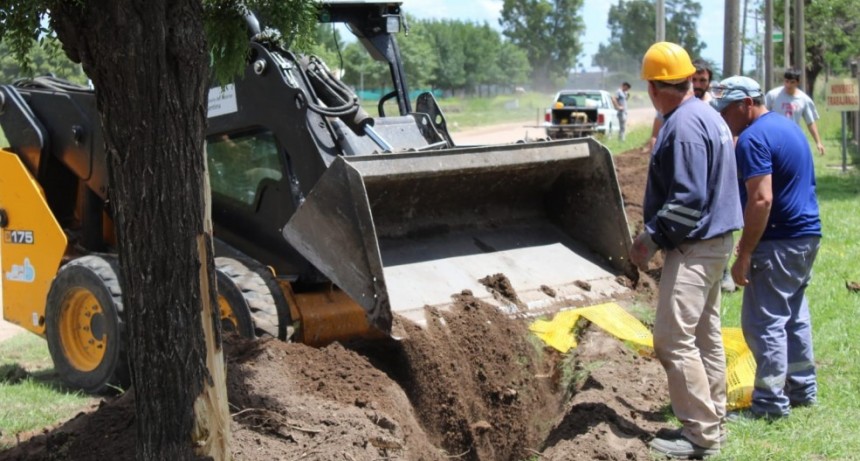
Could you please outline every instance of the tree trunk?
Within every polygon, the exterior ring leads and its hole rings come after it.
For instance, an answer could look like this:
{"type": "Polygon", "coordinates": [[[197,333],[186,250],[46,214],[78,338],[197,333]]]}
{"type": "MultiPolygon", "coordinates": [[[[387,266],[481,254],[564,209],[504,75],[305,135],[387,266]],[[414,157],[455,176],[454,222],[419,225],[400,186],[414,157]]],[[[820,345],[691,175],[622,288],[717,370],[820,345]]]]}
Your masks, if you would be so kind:
{"type": "Polygon", "coordinates": [[[545,61],[533,68],[532,80],[536,87],[544,91],[553,91],[556,86],[551,75],[550,63],[545,61]]]}
{"type": "Polygon", "coordinates": [[[808,53],[807,68],[804,75],[805,85],[804,91],[812,98],[814,98],[815,86],[816,81],[821,72],[824,70],[826,65],[825,58],[826,49],[822,46],[819,45],[808,49],[808,53]]]}
{"type": "Polygon", "coordinates": [[[80,2],[58,2],[52,10],[52,22],[68,56],[81,63],[94,84],[108,155],[110,209],[114,218],[121,268],[121,283],[128,327],[126,334],[136,406],[137,458],[144,460],[184,460],[202,456],[228,460],[229,424],[219,322],[212,308],[215,297],[215,282],[204,161],[208,59],[203,26],[202,5],[199,0],[91,0],[80,2]]]}

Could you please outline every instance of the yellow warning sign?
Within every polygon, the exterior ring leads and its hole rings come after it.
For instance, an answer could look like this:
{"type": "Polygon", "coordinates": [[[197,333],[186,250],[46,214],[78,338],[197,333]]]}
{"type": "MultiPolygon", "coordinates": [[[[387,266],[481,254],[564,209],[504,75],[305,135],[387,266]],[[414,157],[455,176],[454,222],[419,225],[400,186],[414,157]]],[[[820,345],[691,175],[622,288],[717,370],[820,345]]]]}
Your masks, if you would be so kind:
{"type": "MultiPolygon", "coordinates": [[[[548,345],[564,353],[577,346],[574,329],[580,318],[585,318],[617,338],[644,347],[653,348],[653,337],[651,331],[617,303],[608,303],[559,312],[550,320],[536,320],[528,328],[548,345]]],[[[755,362],[739,328],[722,328],[727,365],[726,373],[727,381],[727,406],[729,410],[745,408],[750,406],[755,373],[755,362]]]]}

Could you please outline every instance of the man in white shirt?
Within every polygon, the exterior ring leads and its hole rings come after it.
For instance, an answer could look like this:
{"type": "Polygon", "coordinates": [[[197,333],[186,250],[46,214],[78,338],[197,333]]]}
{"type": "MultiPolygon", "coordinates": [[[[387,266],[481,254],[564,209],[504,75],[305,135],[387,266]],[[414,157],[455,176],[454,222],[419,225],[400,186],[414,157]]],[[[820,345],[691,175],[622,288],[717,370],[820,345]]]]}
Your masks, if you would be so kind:
{"type": "Polygon", "coordinates": [[[817,149],[820,155],[824,155],[825,149],[821,141],[816,122],[819,117],[813,101],[808,95],[799,88],[800,71],[790,68],[784,72],[784,86],[775,88],[768,92],[765,97],[765,105],[768,110],[776,112],[794,120],[800,126],[801,120],[805,122],[816,144],[817,149]]]}
{"type": "Polygon", "coordinates": [[[629,98],[629,92],[631,85],[625,81],[617,91],[615,96],[613,98],[613,103],[617,111],[617,115],[619,123],[619,140],[624,141],[626,132],[627,110],[627,102],[629,98]]]}

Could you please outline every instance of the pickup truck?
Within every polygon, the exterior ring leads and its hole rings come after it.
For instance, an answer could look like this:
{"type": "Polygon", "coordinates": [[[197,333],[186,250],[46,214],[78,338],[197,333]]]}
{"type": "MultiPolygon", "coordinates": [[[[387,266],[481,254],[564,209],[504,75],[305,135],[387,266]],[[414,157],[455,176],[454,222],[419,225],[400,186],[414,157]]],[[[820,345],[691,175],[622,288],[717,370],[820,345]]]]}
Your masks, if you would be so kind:
{"type": "Polygon", "coordinates": [[[562,90],[556,94],[552,107],[546,111],[544,125],[548,137],[552,139],[561,139],[590,136],[596,134],[607,134],[611,133],[615,124],[616,114],[611,96],[607,91],[599,90],[562,90]]]}

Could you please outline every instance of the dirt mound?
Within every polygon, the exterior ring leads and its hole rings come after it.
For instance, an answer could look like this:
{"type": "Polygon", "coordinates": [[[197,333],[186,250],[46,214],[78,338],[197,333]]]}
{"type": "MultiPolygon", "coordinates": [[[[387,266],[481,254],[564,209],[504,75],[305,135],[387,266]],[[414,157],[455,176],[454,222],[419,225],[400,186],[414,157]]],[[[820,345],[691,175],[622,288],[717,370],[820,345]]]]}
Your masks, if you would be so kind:
{"type": "MultiPolygon", "coordinates": [[[[587,324],[582,329],[579,348],[565,356],[543,347],[521,320],[511,319],[465,292],[456,296],[449,311],[429,311],[428,328],[420,329],[397,318],[397,330],[406,334],[399,340],[336,344],[322,348],[272,341],[249,342],[234,337],[226,342],[233,457],[240,460],[281,459],[368,461],[382,459],[421,460],[517,461],[536,458],[554,460],[651,460],[645,441],[665,423],[666,388],[664,375],[659,363],[587,324]]],[[[0,460],[76,460],[129,459],[135,448],[134,394],[131,390],[121,397],[104,402],[97,410],[81,414],[57,428],[50,428],[0,455],[0,460]]],[[[641,204],[648,161],[647,152],[634,152],[615,158],[631,227],[641,229],[641,204]]],[[[503,274],[494,274],[482,282],[498,295],[515,303],[518,298],[503,274]]]]}
{"type": "Polygon", "coordinates": [[[629,151],[622,155],[614,156],[613,160],[615,164],[617,177],[620,185],[626,216],[634,236],[643,229],[643,212],[642,205],[644,198],[645,189],[650,158],[650,152],[646,147],[629,151]]]}

